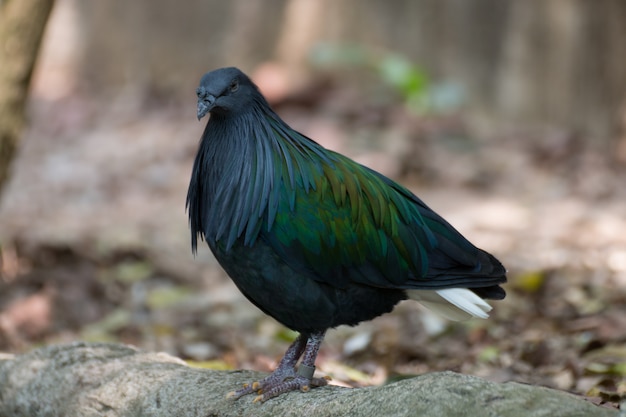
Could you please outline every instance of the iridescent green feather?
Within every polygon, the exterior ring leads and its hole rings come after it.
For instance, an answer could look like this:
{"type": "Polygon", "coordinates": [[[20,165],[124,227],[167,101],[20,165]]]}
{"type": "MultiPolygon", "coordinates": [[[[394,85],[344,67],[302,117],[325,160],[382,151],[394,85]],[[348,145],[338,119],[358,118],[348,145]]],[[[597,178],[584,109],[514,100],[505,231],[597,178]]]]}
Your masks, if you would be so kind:
{"type": "Polygon", "coordinates": [[[280,181],[271,192],[279,194],[274,221],[264,226],[260,237],[269,243],[290,266],[305,273],[309,273],[313,279],[341,286],[348,280],[382,287],[402,285],[412,279],[426,279],[429,268],[429,255],[436,251],[439,241],[433,229],[439,234],[448,234],[451,239],[457,240],[462,250],[474,253],[475,248],[406,189],[385,177],[343,156],[327,150],[294,131],[285,131],[274,127],[273,132],[280,149],[274,156],[273,167],[281,167],[280,181]],[[359,271],[370,271],[366,275],[359,271]],[[425,218],[422,213],[431,216],[425,218]]]}

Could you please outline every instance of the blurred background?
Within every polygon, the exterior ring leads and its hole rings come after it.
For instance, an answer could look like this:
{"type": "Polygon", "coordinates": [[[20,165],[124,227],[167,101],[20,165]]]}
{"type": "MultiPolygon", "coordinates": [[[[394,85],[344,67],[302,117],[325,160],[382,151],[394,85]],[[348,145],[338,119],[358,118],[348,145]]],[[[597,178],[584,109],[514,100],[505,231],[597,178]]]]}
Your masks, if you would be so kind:
{"type": "Polygon", "coordinates": [[[245,301],[204,246],[192,257],[184,202],[193,160],[204,123],[197,122],[195,89],[202,74],[218,67],[237,66],[252,76],[279,114],[301,132],[405,184],[474,243],[497,256],[509,270],[508,298],[495,304],[491,320],[450,324],[411,303],[403,303],[392,313],[356,327],[330,331],[317,366],[342,386],[374,385],[403,376],[446,369],[482,376],[495,381],[516,380],[564,389],[611,405],[626,393],[626,46],[626,3],[620,0],[394,0],[318,0],[188,1],[183,4],[158,0],[84,2],[77,0],[0,0],[0,351],[18,353],[40,345],[78,340],[123,342],[180,356],[196,366],[218,369],[247,368],[270,370],[295,335],[245,301]]]}

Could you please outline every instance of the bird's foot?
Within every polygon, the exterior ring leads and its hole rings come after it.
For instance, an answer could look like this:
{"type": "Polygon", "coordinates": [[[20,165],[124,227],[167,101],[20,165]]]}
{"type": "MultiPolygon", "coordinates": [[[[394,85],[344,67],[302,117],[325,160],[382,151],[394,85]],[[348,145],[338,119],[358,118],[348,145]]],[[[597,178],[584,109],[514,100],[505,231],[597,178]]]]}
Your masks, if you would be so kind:
{"type": "Polygon", "coordinates": [[[287,392],[299,390],[303,392],[306,392],[313,388],[327,385],[330,377],[317,378],[313,377],[314,367],[309,367],[301,364],[297,372],[294,368],[286,369],[278,369],[273,373],[260,381],[256,381],[250,384],[244,384],[243,388],[229,393],[227,397],[236,400],[246,395],[253,393],[257,393],[258,395],[253,402],[264,402],[272,398],[287,392]]]}
{"type": "Polygon", "coordinates": [[[271,398],[275,397],[287,392],[299,390],[303,392],[308,392],[310,389],[327,385],[329,377],[317,378],[313,378],[309,379],[301,376],[298,376],[293,379],[285,380],[280,383],[270,387],[268,389],[260,391],[258,396],[254,400],[254,402],[264,402],[271,398]]]}

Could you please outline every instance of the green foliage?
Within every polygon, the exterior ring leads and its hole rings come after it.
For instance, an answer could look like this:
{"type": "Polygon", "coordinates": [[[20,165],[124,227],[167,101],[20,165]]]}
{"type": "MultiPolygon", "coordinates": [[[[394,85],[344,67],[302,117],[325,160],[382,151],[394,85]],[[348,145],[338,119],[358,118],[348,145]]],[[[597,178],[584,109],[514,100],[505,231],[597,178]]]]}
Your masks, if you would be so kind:
{"type": "Polygon", "coordinates": [[[188,288],[181,286],[171,286],[167,287],[162,287],[151,290],[148,295],[146,304],[152,309],[162,309],[174,306],[183,302],[189,298],[192,294],[192,291],[188,288]]]}
{"type": "Polygon", "coordinates": [[[429,91],[431,83],[425,71],[421,68],[411,63],[407,58],[397,54],[390,54],[382,58],[377,66],[378,72],[383,80],[401,94],[404,99],[407,106],[411,111],[419,113],[426,112],[429,108],[429,91]]]}
{"type": "Polygon", "coordinates": [[[225,361],[217,359],[219,360],[207,360],[203,361],[189,360],[185,360],[186,364],[194,368],[214,370],[218,371],[222,371],[233,370],[233,366],[225,361]]]}
{"type": "Polygon", "coordinates": [[[496,346],[495,345],[493,346],[487,346],[481,350],[479,354],[478,355],[478,361],[483,362],[495,362],[501,355],[500,349],[496,346]]]}
{"type": "Polygon", "coordinates": [[[92,342],[113,342],[117,341],[117,337],[113,336],[116,332],[126,327],[130,324],[131,320],[130,312],[122,308],[114,310],[100,320],[85,327],[81,334],[81,339],[92,342]]]}
{"type": "Polygon", "coordinates": [[[130,284],[144,280],[150,277],[154,273],[152,265],[145,261],[125,261],[115,267],[114,275],[116,279],[123,283],[130,284]]]}
{"type": "Polygon", "coordinates": [[[298,337],[299,333],[285,327],[280,327],[280,328],[276,334],[275,333],[275,338],[278,340],[291,343],[298,337]]]}
{"type": "Polygon", "coordinates": [[[510,285],[514,288],[523,292],[532,294],[537,292],[542,289],[546,281],[546,276],[545,271],[536,270],[538,271],[527,271],[513,276],[512,280],[510,285]]]}
{"type": "Polygon", "coordinates": [[[361,70],[373,74],[384,84],[392,88],[394,92],[402,98],[410,112],[419,114],[441,110],[440,105],[454,100],[444,100],[439,87],[433,84],[425,69],[414,63],[404,55],[391,52],[378,53],[359,45],[344,45],[321,43],[312,49],[310,56],[311,63],[315,66],[321,68],[349,68],[353,70],[361,70]]]}

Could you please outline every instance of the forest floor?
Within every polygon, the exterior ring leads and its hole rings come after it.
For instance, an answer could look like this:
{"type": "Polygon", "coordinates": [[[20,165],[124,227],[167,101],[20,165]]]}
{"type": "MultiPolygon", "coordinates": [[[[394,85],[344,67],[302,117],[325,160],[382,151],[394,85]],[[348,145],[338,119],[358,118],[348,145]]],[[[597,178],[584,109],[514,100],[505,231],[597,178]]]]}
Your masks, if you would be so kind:
{"type": "MultiPolygon", "coordinates": [[[[319,373],[332,376],[335,385],[364,386],[431,371],[452,370],[498,381],[519,381],[561,389],[588,397],[592,401],[615,407],[626,394],[626,192],[623,186],[626,170],[610,156],[567,132],[545,130],[484,138],[471,135],[459,116],[409,116],[402,108],[369,106],[342,89],[329,88],[324,95],[308,101],[296,96],[277,103],[277,111],[295,127],[315,139],[404,183],[478,246],[496,255],[508,269],[507,299],[495,303],[490,319],[455,323],[440,319],[411,301],[400,304],[392,313],[355,327],[342,327],[329,331],[317,361],[319,373]]],[[[73,98],[57,104],[38,101],[31,106],[32,123],[26,135],[9,184],[4,188],[0,207],[1,271],[0,282],[0,352],[20,353],[42,345],[76,340],[121,342],[182,357],[195,366],[218,369],[244,368],[270,371],[295,335],[251,305],[236,289],[203,245],[193,258],[184,205],[189,175],[204,123],[196,123],[194,105],[155,107],[125,99],[103,105],[73,98]]]]}

